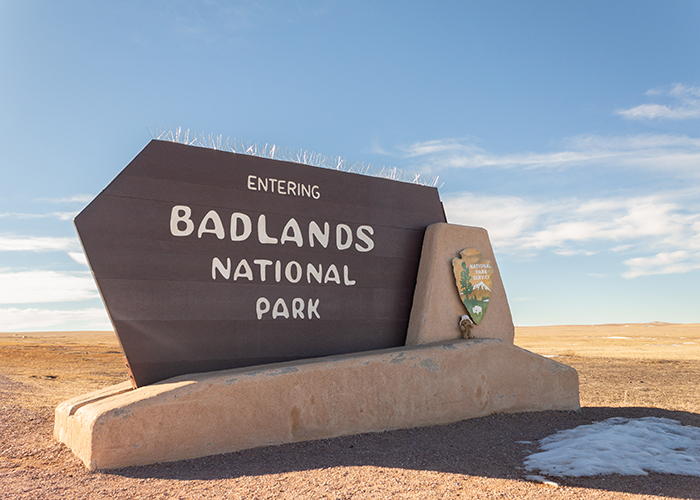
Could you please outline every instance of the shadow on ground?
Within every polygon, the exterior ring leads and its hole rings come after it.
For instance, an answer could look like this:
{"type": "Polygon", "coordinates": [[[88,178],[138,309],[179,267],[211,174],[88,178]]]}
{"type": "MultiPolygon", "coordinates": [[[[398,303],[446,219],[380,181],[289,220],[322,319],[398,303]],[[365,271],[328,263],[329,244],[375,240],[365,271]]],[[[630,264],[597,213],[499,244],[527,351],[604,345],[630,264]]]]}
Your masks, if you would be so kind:
{"type": "MultiPolygon", "coordinates": [[[[504,479],[523,480],[531,472],[523,470],[523,459],[538,448],[536,441],[557,431],[613,417],[658,417],[676,420],[685,425],[700,427],[700,414],[652,408],[626,407],[587,407],[578,412],[541,412],[489,416],[448,425],[368,434],[261,448],[189,460],[112,470],[103,473],[122,477],[191,480],[226,479],[338,467],[367,466],[433,471],[504,479]]],[[[551,478],[560,485],[677,498],[700,498],[700,477],[657,474],[645,476],[614,476],[601,476],[578,478],[551,478]]]]}

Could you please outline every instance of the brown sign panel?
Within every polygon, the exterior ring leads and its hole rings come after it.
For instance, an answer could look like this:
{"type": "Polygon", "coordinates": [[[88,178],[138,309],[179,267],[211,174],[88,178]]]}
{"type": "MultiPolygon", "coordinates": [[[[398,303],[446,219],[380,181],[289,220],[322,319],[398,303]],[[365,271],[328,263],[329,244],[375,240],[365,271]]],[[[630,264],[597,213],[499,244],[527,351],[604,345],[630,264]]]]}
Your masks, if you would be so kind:
{"type": "Polygon", "coordinates": [[[429,224],[446,221],[436,188],[275,160],[154,140],[75,218],[75,224],[108,312],[122,346],[135,384],[140,386],[178,375],[404,345],[424,231],[429,224]]]}

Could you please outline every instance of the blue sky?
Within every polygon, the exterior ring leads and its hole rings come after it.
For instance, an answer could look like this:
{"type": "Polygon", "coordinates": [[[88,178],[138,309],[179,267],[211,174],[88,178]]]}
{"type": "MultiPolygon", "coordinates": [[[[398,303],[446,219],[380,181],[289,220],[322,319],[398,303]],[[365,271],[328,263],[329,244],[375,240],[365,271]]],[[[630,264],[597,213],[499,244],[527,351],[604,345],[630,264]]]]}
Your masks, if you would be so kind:
{"type": "Polygon", "coordinates": [[[108,329],[110,325],[83,257],[71,219],[152,139],[149,130],[180,127],[208,135],[293,148],[438,176],[449,222],[486,227],[490,233],[516,325],[623,323],[653,321],[700,322],[700,3],[693,1],[482,2],[256,1],[0,1],[0,331],[108,329]]]}

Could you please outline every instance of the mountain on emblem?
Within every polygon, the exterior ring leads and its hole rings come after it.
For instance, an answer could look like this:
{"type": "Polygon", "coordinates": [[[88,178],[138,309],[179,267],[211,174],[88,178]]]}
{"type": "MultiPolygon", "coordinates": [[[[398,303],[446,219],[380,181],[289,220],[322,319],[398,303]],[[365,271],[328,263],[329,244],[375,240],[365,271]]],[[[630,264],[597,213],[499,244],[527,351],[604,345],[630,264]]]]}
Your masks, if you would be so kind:
{"type": "Polygon", "coordinates": [[[460,257],[453,259],[452,264],[456,284],[460,297],[472,321],[477,325],[481,323],[488,307],[492,285],[493,269],[490,260],[482,258],[481,252],[476,249],[465,249],[460,252],[460,257]]]}

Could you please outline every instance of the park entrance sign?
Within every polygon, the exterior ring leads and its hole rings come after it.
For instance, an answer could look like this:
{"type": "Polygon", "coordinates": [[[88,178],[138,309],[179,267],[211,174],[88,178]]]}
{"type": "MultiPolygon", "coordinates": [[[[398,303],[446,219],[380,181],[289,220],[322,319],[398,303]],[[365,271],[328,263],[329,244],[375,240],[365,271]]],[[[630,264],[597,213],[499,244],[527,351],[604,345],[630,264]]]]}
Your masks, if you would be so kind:
{"type": "Polygon", "coordinates": [[[123,350],[135,387],[150,384],[173,376],[307,358],[404,346],[425,228],[446,219],[435,188],[306,165],[161,141],[152,141],[74,220],[91,268],[123,350]]]}
{"type": "Polygon", "coordinates": [[[75,219],[76,228],[127,360],[132,380],[62,402],[56,409],[54,437],[69,446],[89,469],[115,468],[200,457],[258,447],[371,432],[444,424],[496,413],[580,409],[576,370],[515,346],[513,321],[497,262],[486,229],[446,223],[436,188],[264,158],[154,140],[75,219]]]}

